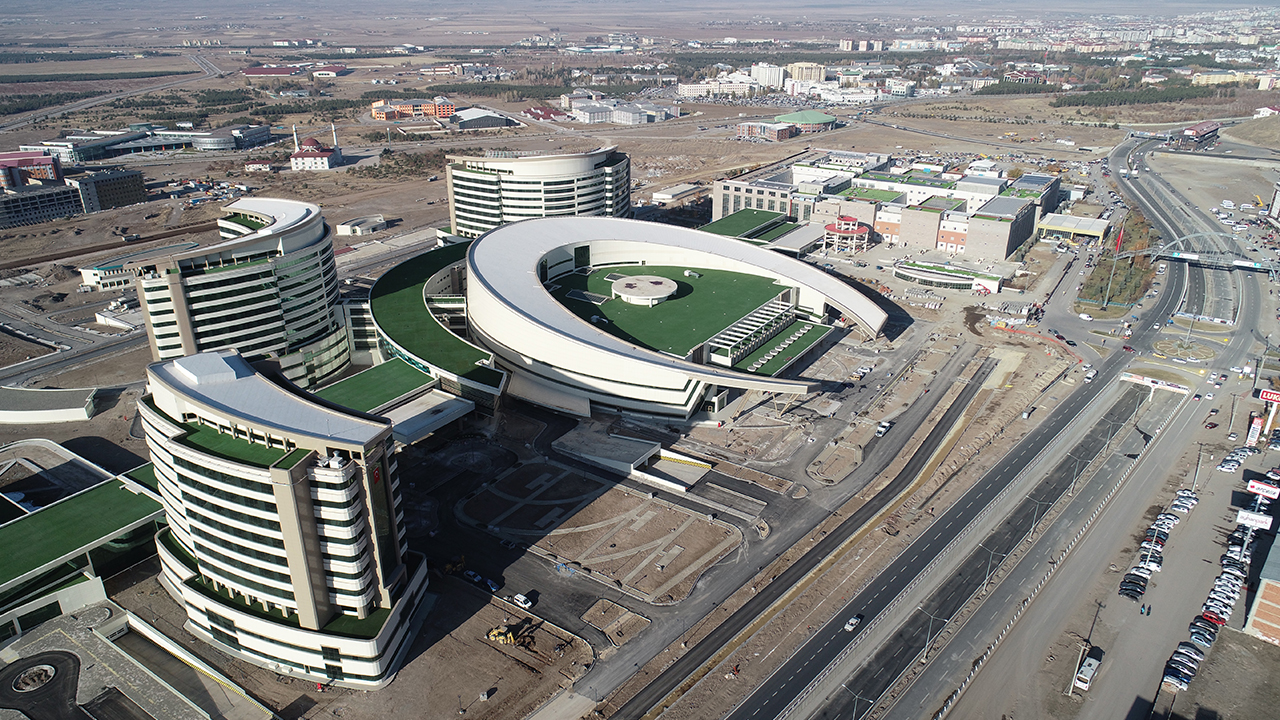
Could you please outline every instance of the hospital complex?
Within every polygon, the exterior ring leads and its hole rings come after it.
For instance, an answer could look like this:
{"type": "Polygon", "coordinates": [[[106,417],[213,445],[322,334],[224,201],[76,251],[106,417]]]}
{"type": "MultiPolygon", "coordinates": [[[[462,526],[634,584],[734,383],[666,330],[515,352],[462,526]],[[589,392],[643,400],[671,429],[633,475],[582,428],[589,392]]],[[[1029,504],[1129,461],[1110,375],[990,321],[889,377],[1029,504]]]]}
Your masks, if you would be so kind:
{"type": "Polygon", "coordinates": [[[1013,180],[893,166],[890,156],[825,150],[714,185],[712,225],[693,230],[631,219],[629,159],[613,147],[584,153],[449,158],[450,227],[431,248],[394,266],[362,293],[344,294],[337,278],[332,230],[316,204],[250,197],[226,205],[218,242],[138,252],[85,271],[87,276],[117,285],[128,277],[136,285],[153,357],[139,411],[151,462],[143,472],[166,520],[155,535],[165,589],[185,609],[187,631],[233,656],[293,676],[368,690],[392,680],[424,615],[427,562],[406,544],[398,450],[472,413],[495,414],[508,396],[579,418],[598,413],[633,414],[677,423],[716,420],[748,391],[784,396],[814,392],[819,384],[787,372],[844,337],[877,339],[888,317],[872,297],[798,255],[818,243],[855,250],[875,241],[1001,260],[1034,235],[1038,219],[1058,207],[1058,178],[1033,174],[1013,180]]]}

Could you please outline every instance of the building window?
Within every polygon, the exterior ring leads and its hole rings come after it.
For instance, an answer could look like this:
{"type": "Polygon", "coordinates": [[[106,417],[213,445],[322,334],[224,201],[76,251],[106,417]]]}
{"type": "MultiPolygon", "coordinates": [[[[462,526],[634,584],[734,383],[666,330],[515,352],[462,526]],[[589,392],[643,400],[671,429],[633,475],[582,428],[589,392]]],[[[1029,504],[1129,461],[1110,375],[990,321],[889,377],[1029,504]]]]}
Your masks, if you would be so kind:
{"type": "Polygon", "coordinates": [[[341,654],[339,649],[328,647],[322,647],[322,655],[324,660],[328,663],[336,663],[341,662],[341,654]]]}

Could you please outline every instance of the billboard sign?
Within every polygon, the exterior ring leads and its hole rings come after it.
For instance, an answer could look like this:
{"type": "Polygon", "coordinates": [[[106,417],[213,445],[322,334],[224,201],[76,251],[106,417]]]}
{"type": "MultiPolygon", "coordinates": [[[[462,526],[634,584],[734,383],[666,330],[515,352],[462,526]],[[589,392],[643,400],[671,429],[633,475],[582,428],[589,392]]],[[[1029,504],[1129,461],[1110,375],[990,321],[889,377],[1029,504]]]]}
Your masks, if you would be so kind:
{"type": "Polygon", "coordinates": [[[1255,479],[1249,481],[1247,488],[1248,492],[1263,496],[1269,499],[1274,500],[1280,498],[1280,488],[1255,479]]]}
{"type": "Polygon", "coordinates": [[[1270,530],[1272,523],[1272,517],[1268,515],[1241,510],[1238,510],[1237,523],[1264,530],[1270,530]]]}
{"type": "Polygon", "coordinates": [[[1280,402],[1280,392],[1264,389],[1259,390],[1259,398],[1265,401],[1274,402],[1280,402]]]}

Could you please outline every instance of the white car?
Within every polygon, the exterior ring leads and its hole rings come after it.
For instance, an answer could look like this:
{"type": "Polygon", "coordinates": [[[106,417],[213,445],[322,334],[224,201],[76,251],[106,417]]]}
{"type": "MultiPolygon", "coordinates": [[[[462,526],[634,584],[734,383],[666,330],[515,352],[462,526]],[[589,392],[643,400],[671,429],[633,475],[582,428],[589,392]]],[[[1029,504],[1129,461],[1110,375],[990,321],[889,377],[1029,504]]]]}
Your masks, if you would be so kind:
{"type": "Polygon", "coordinates": [[[523,609],[528,610],[534,605],[524,594],[516,594],[510,599],[513,603],[523,609]]]}
{"type": "Polygon", "coordinates": [[[854,616],[848,619],[843,628],[847,632],[851,632],[861,623],[862,616],[858,615],[859,616],[854,616]]]}

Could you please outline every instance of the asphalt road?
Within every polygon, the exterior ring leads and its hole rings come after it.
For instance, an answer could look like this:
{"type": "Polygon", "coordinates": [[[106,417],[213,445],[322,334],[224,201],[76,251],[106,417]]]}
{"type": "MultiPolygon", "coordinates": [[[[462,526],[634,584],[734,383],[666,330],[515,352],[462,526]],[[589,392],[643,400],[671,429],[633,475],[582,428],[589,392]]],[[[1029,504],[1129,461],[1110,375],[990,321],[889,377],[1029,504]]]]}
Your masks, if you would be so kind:
{"type": "MultiPolygon", "coordinates": [[[[814,717],[829,720],[837,718],[857,718],[870,709],[870,703],[855,703],[854,690],[865,699],[879,698],[909,666],[917,660],[931,637],[986,584],[991,571],[1027,537],[1038,523],[1038,510],[1049,506],[1075,486],[1077,479],[1087,465],[1109,442],[1111,429],[1120,427],[1134,415],[1149,391],[1131,384],[1102,418],[1083,436],[1062,461],[1052,468],[1008,517],[950,574],[897,632],[890,643],[881,647],[868,663],[844,683],[851,694],[837,694],[829,705],[814,717]]],[[[923,550],[937,553],[951,539],[945,529],[936,533],[936,548],[923,550]]]]}
{"type": "Polygon", "coordinates": [[[612,717],[627,720],[639,718],[660,701],[779,598],[879,512],[881,508],[910,484],[949,432],[995,365],[995,361],[987,360],[950,406],[902,471],[870,501],[853,513],[836,528],[815,544],[813,548],[780,574],[740,608],[624,705],[612,717]]]}
{"type": "MultiPolygon", "coordinates": [[[[776,717],[859,633],[844,633],[842,628],[846,617],[862,613],[866,623],[889,604],[944,546],[1038,455],[1128,364],[1133,356],[1119,352],[1101,361],[1097,380],[1076,390],[1034,431],[1027,436],[870,585],[811,640],[788,664],[759,687],[732,716],[737,719],[776,717]],[[843,643],[832,638],[835,632],[845,635],[843,643]]],[[[861,652],[876,653],[867,665],[844,685],[856,687],[861,698],[843,694],[818,717],[844,717],[853,714],[859,701],[875,699],[918,656],[933,625],[945,618],[969,597],[962,571],[948,578],[921,611],[908,621],[884,650],[869,647],[861,652]]],[[[1164,317],[1175,310],[1182,294],[1179,274],[1173,274],[1164,293],[1158,297],[1148,317],[1164,317]]],[[[975,564],[1000,556],[1007,540],[998,533],[963,564],[971,575],[976,573],[975,564]]],[[[1036,505],[1030,498],[1031,510],[1025,504],[1013,513],[1005,524],[1013,527],[1030,522],[1036,505]]],[[[1139,324],[1130,343],[1144,346],[1159,333],[1152,325],[1139,324]]],[[[1040,492],[1052,493],[1056,487],[1052,473],[1040,492]]],[[[1023,537],[1029,524],[1016,538],[1023,537]]],[[[870,709],[868,701],[861,710],[870,709]]]]}
{"type": "MultiPolygon", "coordinates": [[[[1196,516],[1178,526],[1165,570],[1149,594],[1162,608],[1155,622],[1137,623],[1126,614],[1112,622],[1121,627],[1121,638],[1109,646],[1106,671],[1095,682],[1080,716],[1145,718],[1158,684],[1161,664],[1176,640],[1185,639],[1185,624],[1203,598],[1208,577],[1216,572],[1212,561],[1200,562],[1215,553],[1203,520],[1224,525],[1212,508],[1228,498],[1214,498],[1206,492],[1196,516]],[[1191,535],[1197,536],[1192,550],[1173,553],[1191,535]]],[[[1031,682],[1030,675],[1040,670],[1045,648],[1059,637],[1065,619],[1084,601],[1105,569],[1097,559],[1111,557],[1128,541],[1136,518],[1148,508],[1158,483],[1131,482],[1116,496],[1078,548],[1063,565],[951,712],[954,718],[984,718],[1031,682]]],[[[1203,403],[1186,402],[1134,469],[1134,478],[1164,478],[1197,432],[1209,408],[1203,403]]],[[[1183,212],[1184,203],[1173,188],[1161,178],[1149,177],[1131,191],[1153,222],[1174,238],[1214,226],[1201,212],[1183,212]]],[[[1244,359],[1257,333],[1254,326],[1263,302],[1255,273],[1237,272],[1240,313],[1251,332],[1236,332],[1206,369],[1218,373],[1244,359]]],[[[935,661],[913,690],[911,707],[931,707],[955,687],[955,677],[963,677],[973,654],[958,651],[935,661]],[[934,697],[923,698],[932,683],[934,697]]],[[[1188,296],[1204,289],[1205,273],[1222,273],[1171,263],[1159,312],[1166,312],[1179,295],[1185,272],[1188,296]]],[[[976,637],[992,636],[1012,610],[1010,606],[992,608],[990,601],[983,607],[983,620],[996,626],[983,628],[973,620],[964,629],[976,637]]],[[[1134,613],[1128,602],[1109,594],[1100,599],[1104,622],[1108,613],[1134,613]]],[[[1229,386],[1222,392],[1248,393],[1250,382],[1229,386]]],[[[1141,347],[1156,335],[1147,324],[1141,347]]],[[[1203,482],[1212,471],[1212,461],[1199,473],[1203,482]]],[[[979,651],[988,639],[966,648],[979,651]]],[[[1229,412],[1229,401],[1225,396],[1219,405],[1229,412]]],[[[1133,147],[1116,148],[1120,158],[1133,147]]],[[[1024,596],[1012,591],[1007,599],[1024,596]]]]}

